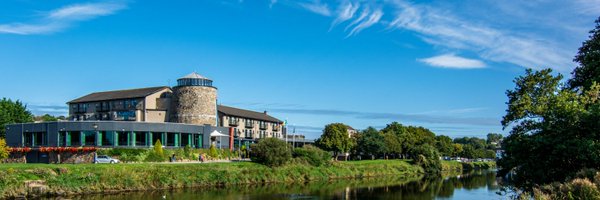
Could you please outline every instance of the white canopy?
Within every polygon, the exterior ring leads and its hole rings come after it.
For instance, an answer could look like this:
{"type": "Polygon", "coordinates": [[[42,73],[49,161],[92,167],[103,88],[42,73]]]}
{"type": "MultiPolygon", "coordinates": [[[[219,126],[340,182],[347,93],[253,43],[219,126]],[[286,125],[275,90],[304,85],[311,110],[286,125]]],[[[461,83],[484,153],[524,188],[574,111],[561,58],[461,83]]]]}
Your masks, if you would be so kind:
{"type": "Polygon", "coordinates": [[[229,137],[229,135],[223,134],[219,132],[216,130],[215,130],[209,135],[212,137],[229,137]]]}

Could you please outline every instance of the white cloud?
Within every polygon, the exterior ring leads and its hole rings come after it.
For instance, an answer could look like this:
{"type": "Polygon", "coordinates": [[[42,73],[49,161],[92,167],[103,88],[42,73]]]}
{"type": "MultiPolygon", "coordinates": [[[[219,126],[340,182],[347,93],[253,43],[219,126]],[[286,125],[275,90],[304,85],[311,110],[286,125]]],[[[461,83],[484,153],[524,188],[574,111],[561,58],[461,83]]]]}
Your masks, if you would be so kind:
{"type": "Polygon", "coordinates": [[[445,54],[428,58],[420,59],[418,60],[431,66],[444,68],[463,69],[477,69],[486,67],[485,63],[479,60],[460,57],[452,54],[445,54]]]}
{"type": "Polygon", "coordinates": [[[380,20],[383,15],[383,12],[380,10],[376,10],[372,13],[371,13],[369,17],[365,20],[360,23],[353,28],[348,35],[348,37],[354,35],[358,33],[364,29],[369,27],[375,24],[380,20]]]}
{"type": "Polygon", "coordinates": [[[126,7],[125,4],[117,3],[90,3],[86,4],[76,4],[63,7],[49,12],[35,23],[20,23],[0,24],[0,33],[25,35],[38,34],[47,34],[61,31],[69,27],[74,23],[78,21],[82,21],[92,19],[96,17],[110,15],[126,7]]]}
{"type": "Polygon", "coordinates": [[[337,18],[333,21],[330,29],[337,25],[337,24],[342,23],[352,18],[353,18],[359,7],[359,4],[357,3],[353,4],[352,2],[346,2],[346,3],[342,5],[338,11],[338,13],[337,18]]]}
{"type": "Polygon", "coordinates": [[[315,13],[325,16],[331,16],[331,12],[329,9],[327,4],[320,3],[319,1],[315,1],[311,3],[299,3],[299,5],[308,10],[315,13]]]}

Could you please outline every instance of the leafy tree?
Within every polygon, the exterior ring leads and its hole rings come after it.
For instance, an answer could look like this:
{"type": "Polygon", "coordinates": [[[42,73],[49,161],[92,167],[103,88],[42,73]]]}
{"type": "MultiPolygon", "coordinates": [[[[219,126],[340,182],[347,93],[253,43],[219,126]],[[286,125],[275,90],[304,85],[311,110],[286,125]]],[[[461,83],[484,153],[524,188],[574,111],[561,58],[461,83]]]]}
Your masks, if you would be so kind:
{"type": "Polygon", "coordinates": [[[368,128],[364,130],[360,133],[361,137],[358,138],[357,142],[357,146],[360,153],[367,155],[371,155],[373,157],[372,158],[376,155],[383,153],[384,153],[385,149],[385,141],[383,135],[373,127],[368,127],[368,128]]]}
{"type": "Polygon", "coordinates": [[[462,144],[454,143],[453,146],[453,151],[452,156],[455,157],[462,155],[464,148],[463,150],[463,146],[462,144]]]}
{"type": "Polygon", "coordinates": [[[395,133],[391,132],[383,132],[383,134],[385,145],[385,151],[387,154],[391,154],[395,156],[401,154],[402,152],[402,142],[398,136],[395,133]]]}
{"type": "Polygon", "coordinates": [[[503,138],[503,136],[501,134],[495,133],[489,133],[488,135],[487,133],[487,138],[486,142],[489,144],[494,143],[492,142],[499,143],[503,138]]]}
{"type": "Polygon", "coordinates": [[[600,83],[600,16],[595,22],[596,24],[594,29],[589,32],[590,34],[589,39],[583,43],[574,59],[579,65],[572,71],[573,78],[568,81],[570,88],[573,89],[579,88],[584,91],[588,90],[593,84],[593,82],[600,83]]]}
{"type": "Polygon", "coordinates": [[[449,156],[453,155],[454,151],[454,148],[452,140],[450,137],[442,135],[435,137],[436,141],[435,146],[442,156],[449,156]]]}
{"type": "Polygon", "coordinates": [[[27,110],[26,105],[19,101],[18,100],[13,102],[11,99],[3,98],[0,102],[0,138],[5,138],[5,125],[9,124],[18,123],[23,123],[32,122],[33,116],[30,111],[27,110]]]}
{"type": "Polygon", "coordinates": [[[413,148],[413,152],[412,157],[418,165],[422,167],[425,171],[427,173],[436,175],[441,173],[442,167],[440,156],[439,152],[432,146],[428,144],[424,144],[413,148]]]}
{"type": "Polygon", "coordinates": [[[58,118],[48,114],[45,114],[41,116],[36,116],[34,117],[35,121],[49,122],[54,121],[58,121],[58,118]]]}
{"type": "Polygon", "coordinates": [[[340,123],[333,123],[326,126],[320,138],[315,141],[315,144],[322,149],[334,152],[335,157],[337,158],[340,152],[341,153],[349,152],[354,145],[352,139],[348,136],[347,125],[340,123]]]}
{"type": "Polygon", "coordinates": [[[286,163],[291,160],[292,156],[291,148],[289,148],[286,142],[276,138],[266,138],[259,140],[257,144],[252,144],[251,147],[252,151],[251,156],[252,161],[266,165],[271,167],[284,165],[286,163]]]}
{"type": "Polygon", "coordinates": [[[476,158],[482,158],[482,156],[478,150],[473,145],[469,144],[465,144],[464,146],[463,144],[463,150],[461,154],[460,155],[461,157],[473,159],[476,158]]]}
{"type": "Polygon", "coordinates": [[[0,160],[3,159],[8,158],[9,154],[9,150],[5,140],[6,139],[0,138],[0,160]]]}
{"type": "Polygon", "coordinates": [[[503,140],[502,146],[505,152],[497,164],[501,167],[500,175],[507,174],[510,170],[515,170],[517,175],[514,182],[518,187],[529,189],[535,185],[565,180],[584,168],[600,168],[600,160],[600,106],[598,100],[600,88],[596,83],[592,83],[591,87],[584,92],[577,92],[566,88],[561,85],[562,75],[552,75],[552,70],[548,69],[535,71],[528,69],[526,74],[515,79],[515,89],[506,92],[509,99],[507,103],[508,107],[507,112],[502,121],[504,128],[512,126],[511,134],[503,140]]]}

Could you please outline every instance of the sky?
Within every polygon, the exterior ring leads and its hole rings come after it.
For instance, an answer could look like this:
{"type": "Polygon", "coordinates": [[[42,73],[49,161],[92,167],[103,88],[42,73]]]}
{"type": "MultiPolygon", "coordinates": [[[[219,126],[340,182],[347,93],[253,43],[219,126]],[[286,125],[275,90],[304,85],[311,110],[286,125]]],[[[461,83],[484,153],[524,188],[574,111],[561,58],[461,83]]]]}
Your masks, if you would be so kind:
{"type": "Polygon", "coordinates": [[[174,86],[178,78],[195,71],[213,80],[218,90],[218,103],[268,113],[282,120],[287,120],[291,131],[317,139],[326,124],[340,122],[361,130],[369,126],[381,128],[394,121],[407,125],[427,127],[437,134],[453,137],[483,137],[490,132],[509,134],[499,123],[506,110],[506,90],[514,89],[514,78],[523,74],[526,68],[540,69],[549,68],[568,77],[576,64],[572,60],[600,14],[600,0],[544,1],[540,0],[524,1],[469,0],[459,1],[415,1],[393,0],[366,1],[272,0],[124,1],[64,1],[5,0],[0,2],[0,70],[2,77],[0,96],[24,102],[34,114],[68,115],[67,101],[93,92],[159,86],[174,86]]]}

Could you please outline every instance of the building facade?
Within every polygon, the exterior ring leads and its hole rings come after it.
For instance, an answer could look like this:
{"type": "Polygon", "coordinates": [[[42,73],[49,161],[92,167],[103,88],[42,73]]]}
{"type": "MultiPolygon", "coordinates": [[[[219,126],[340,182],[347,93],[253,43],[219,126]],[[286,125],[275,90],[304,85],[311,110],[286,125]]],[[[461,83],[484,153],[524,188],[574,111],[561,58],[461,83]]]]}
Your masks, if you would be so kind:
{"type": "Polygon", "coordinates": [[[182,147],[188,145],[197,148],[207,148],[212,143],[218,142],[220,147],[230,148],[241,143],[243,139],[247,143],[262,138],[270,137],[285,138],[283,122],[267,114],[227,106],[217,105],[217,88],[213,86],[213,81],[196,73],[193,73],[179,79],[173,88],[167,86],[100,92],[95,92],[67,102],[69,109],[69,121],[37,123],[15,124],[7,125],[7,142],[10,147],[40,147],[44,146],[77,147],[85,146],[108,147],[151,147],[157,140],[167,147],[182,147]],[[226,139],[210,137],[215,131],[220,135],[229,135],[226,139]]]}

